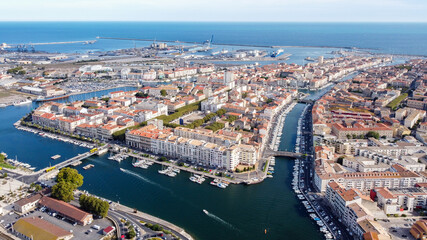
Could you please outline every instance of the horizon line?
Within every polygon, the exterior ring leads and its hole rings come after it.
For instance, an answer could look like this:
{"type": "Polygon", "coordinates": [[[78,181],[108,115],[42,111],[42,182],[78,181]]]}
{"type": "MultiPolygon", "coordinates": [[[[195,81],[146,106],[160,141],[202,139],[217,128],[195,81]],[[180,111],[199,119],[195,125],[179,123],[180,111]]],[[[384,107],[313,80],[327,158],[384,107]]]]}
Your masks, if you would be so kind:
{"type": "Polygon", "coordinates": [[[224,21],[218,20],[220,21],[186,20],[169,20],[165,21],[161,20],[0,20],[0,23],[17,22],[33,23],[34,22],[47,22],[45,23],[52,22],[88,22],[121,22],[126,23],[124,22],[141,23],[311,23],[309,24],[317,23],[321,24],[322,23],[392,23],[390,24],[397,23],[421,23],[419,24],[427,23],[427,21],[224,21]]]}

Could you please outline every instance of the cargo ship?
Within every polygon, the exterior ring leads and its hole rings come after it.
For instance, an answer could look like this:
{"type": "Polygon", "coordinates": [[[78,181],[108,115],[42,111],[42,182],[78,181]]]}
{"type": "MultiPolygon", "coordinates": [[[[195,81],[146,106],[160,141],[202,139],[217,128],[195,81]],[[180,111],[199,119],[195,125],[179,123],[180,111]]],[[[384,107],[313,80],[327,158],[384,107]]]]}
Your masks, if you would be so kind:
{"type": "Polygon", "coordinates": [[[272,53],[271,57],[273,57],[273,58],[281,56],[284,52],[284,50],[282,49],[278,49],[278,50],[272,53]]]}
{"type": "Polygon", "coordinates": [[[64,94],[66,95],[55,96],[47,98],[43,97],[39,97],[34,101],[39,102],[44,102],[57,100],[67,98],[71,95],[68,94],[64,94]]]}

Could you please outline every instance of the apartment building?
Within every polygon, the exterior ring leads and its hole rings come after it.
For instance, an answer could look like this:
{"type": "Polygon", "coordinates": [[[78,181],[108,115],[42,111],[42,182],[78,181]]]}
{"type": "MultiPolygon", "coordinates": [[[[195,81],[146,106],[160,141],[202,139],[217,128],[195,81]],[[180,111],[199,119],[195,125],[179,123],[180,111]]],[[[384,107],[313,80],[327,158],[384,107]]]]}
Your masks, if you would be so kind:
{"type": "Polygon", "coordinates": [[[371,190],[371,198],[377,201],[377,205],[387,214],[396,214],[411,213],[414,209],[419,208],[426,208],[427,204],[427,189],[422,187],[400,188],[395,188],[379,187],[371,190]]]}
{"type": "Polygon", "coordinates": [[[253,146],[239,143],[240,136],[233,137],[222,134],[214,134],[207,131],[182,128],[178,127],[173,131],[167,128],[161,130],[153,125],[149,125],[140,129],[130,131],[126,133],[126,142],[129,146],[174,158],[185,160],[196,164],[200,164],[207,166],[232,170],[239,164],[250,165],[254,165],[258,159],[258,150],[253,146]]]}
{"type": "Polygon", "coordinates": [[[329,182],[327,186],[326,193],[326,198],[328,202],[333,210],[335,215],[339,217],[344,224],[349,228],[351,232],[355,233],[359,236],[363,234],[359,229],[359,225],[358,222],[364,220],[373,220],[373,218],[369,211],[362,206],[362,199],[359,195],[361,194],[357,190],[351,189],[346,190],[343,186],[336,182],[329,182]]]}
{"type": "Polygon", "coordinates": [[[426,182],[425,178],[414,172],[408,170],[400,166],[396,165],[391,166],[390,171],[378,172],[336,172],[332,166],[326,161],[320,160],[316,160],[315,163],[316,164],[314,176],[314,184],[318,191],[325,192],[328,184],[330,181],[334,181],[346,188],[354,188],[363,191],[372,189],[378,187],[400,188],[405,187],[413,187],[417,183],[426,182]]]}
{"type": "Polygon", "coordinates": [[[338,139],[345,139],[349,137],[347,136],[354,136],[352,135],[359,136],[364,136],[369,132],[371,131],[376,132],[381,136],[385,136],[385,137],[389,138],[393,137],[393,132],[392,128],[391,128],[386,125],[382,123],[370,123],[366,124],[362,122],[357,122],[351,125],[345,125],[340,123],[336,123],[332,124],[332,133],[337,136],[338,139]]]}

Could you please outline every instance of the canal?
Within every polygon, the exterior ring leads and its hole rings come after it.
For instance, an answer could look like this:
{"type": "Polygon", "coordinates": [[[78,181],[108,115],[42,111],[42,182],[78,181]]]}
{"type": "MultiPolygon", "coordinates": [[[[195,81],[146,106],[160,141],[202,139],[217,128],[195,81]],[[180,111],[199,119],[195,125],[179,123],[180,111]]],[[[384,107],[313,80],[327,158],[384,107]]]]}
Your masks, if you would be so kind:
{"type": "MultiPolygon", "coordinates": [[[[77,169],[84,175],[84,185],[80,188],[111,200],[116,201],[171,222],[183,228],[197,239],[257,239],[322,239],[322,235],[315,224],[309,217],[302,205],[296,197],[291,187],[293,160],[285,158],[277,158],[274,178],[266,180],[260,184],[248,186],[238,185],[233,185],[224,190],[210,185],[208,180],[201,185],[190,182],[188,173],[181,172],[177,177],[173,178],[158,174],[159,166],[154,165],[146,170],[132,167],[130,159],[119,163],[107,159],[108,155],[86,159],[77,169]],[[96,166],[89,170],[83,170],[82,166],[91,163],[96,166]],[[203,208],[209,211],[208,215],[202,213],[203,208]]],[[[50,157],[56,154],[64,156],[59,161],[88,150],[71,144],[56,141],[26,132],[16,130],[12,124],[36,106],[30,106],[8,107],[0,110],[0,151],[6,152],[10,156],[39,168],[55,163],[50,157]]],[[[279,150],[293,150],[296,139],[296,130],[297,122],[304,108],[304,104],[299,104],[287,115],[279,150]]],[[[104,95],[106,92],[77,96],[78,99],[104,95]]]]}

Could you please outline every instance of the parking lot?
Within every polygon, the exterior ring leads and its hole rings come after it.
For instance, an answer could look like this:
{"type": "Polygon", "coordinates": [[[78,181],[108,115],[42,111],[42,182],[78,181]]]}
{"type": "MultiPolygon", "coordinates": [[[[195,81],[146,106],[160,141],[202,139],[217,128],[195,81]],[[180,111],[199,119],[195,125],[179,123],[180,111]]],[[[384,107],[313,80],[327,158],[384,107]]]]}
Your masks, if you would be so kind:
{"type": "Polygon", "coordinates": [[[392,237],[392,239],[406,239],[415,240],[415,238],[410,234],[409,230],[410,230],[412,225],[417,221],[417,219],[405,218],[399,218],[393,219],[395,218],[390,218],[387,220],[378,220],[378,221],[384,228],[388,230],[388,231],[392,237]]]}
{"type": "Polygon", "coordinates": [[[206,116],[205,115],[203,112],[199,111],[195,111],[195,112],[190,113],[183,116],[171,122],[172,123],[179,124],[180,119],[183,119],[184,126],[186,124],[188,124],[196,120],[201,119],[206,116]]]}
{"type": "Polygon", "coordinates": [[[78,225],[73,222],[58,215],[51,213],[46,210],[45,212],[34,210],[22,216],[12,212],[1,217],[0,223],[9,230],[13,224],[21,218],[31,217],[40,218],[58,226],[73,233],[74,235],[73,239],[99,239],[103,236],[102,231],[105,227],[113,225],[108,219],[95,219],[90,225],[84,226],[78,225]],[[99,226],[99,230],[94,228],[95,225],[99,226]]]}

